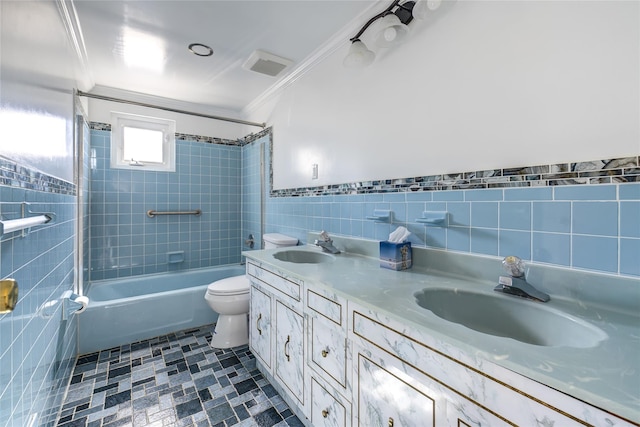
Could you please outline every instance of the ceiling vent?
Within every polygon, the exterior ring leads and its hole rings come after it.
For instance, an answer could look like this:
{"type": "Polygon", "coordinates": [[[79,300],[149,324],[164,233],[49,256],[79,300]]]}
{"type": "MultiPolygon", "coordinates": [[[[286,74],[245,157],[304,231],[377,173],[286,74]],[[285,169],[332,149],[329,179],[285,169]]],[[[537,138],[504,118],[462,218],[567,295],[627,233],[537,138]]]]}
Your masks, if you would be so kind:
{"type": "Polygon", "coordinates": [[[281,72],[287,67],[291,65],[293,62],[289,60],[269,53],[261,50],[255,50],[243,65],[245,69],[273,77],[277,76],[281,72]]]}

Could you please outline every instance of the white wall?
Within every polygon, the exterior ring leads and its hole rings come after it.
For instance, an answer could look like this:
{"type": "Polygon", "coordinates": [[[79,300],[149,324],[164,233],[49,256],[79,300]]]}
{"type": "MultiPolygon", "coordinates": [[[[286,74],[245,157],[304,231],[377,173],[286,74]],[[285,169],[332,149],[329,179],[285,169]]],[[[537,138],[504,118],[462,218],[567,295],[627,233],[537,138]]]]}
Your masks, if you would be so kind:
{"type": "Polygon", "coordinates": [[[404,177],[627,156],[640,154],[639,65],[639,3],[608,1],[448,1],[433,15],[438,19],[410,24],[414,30],[405,44],[379,53],[375,63],[363,70],[349,70],[341,65],[349,43],[345,45],[253,113],[274,126],[274,188],[290,188],[375,179],[404,177]],[[312,163],[319,163],[319,179],[311,180],[312,163]]]}
{"type": "Polygon", "coordinates": [[[9,2],[0,3],[0,30],[0,155],[27,166],[73,183],[73,90],[77,84],[74,77],[77,73],[78,65],[76,56],[70,46],[56,3],[52,2],[9,2]]]}

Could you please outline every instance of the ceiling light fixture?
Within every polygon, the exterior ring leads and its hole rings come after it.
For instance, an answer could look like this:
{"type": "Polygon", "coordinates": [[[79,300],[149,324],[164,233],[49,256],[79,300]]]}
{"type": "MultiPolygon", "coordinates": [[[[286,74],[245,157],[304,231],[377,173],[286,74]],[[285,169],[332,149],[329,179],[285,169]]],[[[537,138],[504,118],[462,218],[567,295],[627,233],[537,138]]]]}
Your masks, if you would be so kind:
{"type": "Polygon", "coordinates": [[[361,39],[366,30],[375,22],[380,20],[376,27],[373,37],[373,41],[377,47],[391,47],[404,41],[409,33],[409,29],[408,25],[414,18],[419,19],[424,19],[429,10],[435,10],[440,6],[441,0],[412,0],[401,2],[401,0],[394,0],[385,10],[374,16],[365,23],[355,36],[350,39],[351,45],[348,53],[343,62],[344,66],[350,68],[362,68],[371,64],[375,58],[375,53],[367,48],[365,44],[361,39]]]}
{"type": "Polygon", "coordinates": [[[206,57],[211,56],[212,56],[214,52],[212,48],[206,45],[199,43],[193,43],[188,46],[188,50],[194,54],[198,56],[206,57]]]}

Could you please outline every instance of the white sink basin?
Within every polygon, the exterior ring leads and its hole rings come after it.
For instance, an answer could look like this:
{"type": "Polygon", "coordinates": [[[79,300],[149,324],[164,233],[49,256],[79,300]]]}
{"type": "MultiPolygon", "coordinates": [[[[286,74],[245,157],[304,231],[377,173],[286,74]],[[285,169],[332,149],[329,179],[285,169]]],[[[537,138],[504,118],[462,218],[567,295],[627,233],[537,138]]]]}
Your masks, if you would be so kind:
{"type": "Polygon", "coordinates": [[[416,303],[421,307],[429,310],[439,317],[451,322],[457,323],[479,332],[496,336],[511,338],[526,343],[540,346],[588,348],[593,347],[608,337],[606,333],[590,323],[567,314],[541,303],[516,297],[499,294],[490,294],[446,288],[429,288],[415,293],[416,303]]]}
{"type": "Polygon", "coordinates": [[[314,252],[303,250],[285,250],[273,254],[273,257],[278,260],[286,262],[304,264],[313,264],[334,262],[335,256],[321,252],[314,252]]]}

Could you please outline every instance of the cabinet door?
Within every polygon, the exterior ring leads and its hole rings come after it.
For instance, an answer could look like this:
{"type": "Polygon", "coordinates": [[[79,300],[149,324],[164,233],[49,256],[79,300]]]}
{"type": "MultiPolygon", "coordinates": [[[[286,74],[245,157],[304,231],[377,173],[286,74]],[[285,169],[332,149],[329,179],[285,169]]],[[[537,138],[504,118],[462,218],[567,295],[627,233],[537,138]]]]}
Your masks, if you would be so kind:
{"type": "Polygon", "coordinates": [[[271,339],[272,335],[271,330],[271,297],[256,287],[251,285],[250,316],[250,343],[252,351],[269,370],[271,367],[271,339]]]}
{"type": "Polygon", "coordinates": [[[435,426],[435,400],[428,396],[420,389],[400,378],[401,370],[396,374],[386,370],[361,354],[358,354],[358,376],[357,380],[358,406],[358,425],[362,427],[422,427],[435,426]]]}
{"type": "Polygon", "coordinates": [[[304,318],[293,310],[276,300],[276,321],[275,325],[276,335],[275,364],[275,375],[282,385],[286,387],[293,398],[300,402],[302,407],[304,404],[304,318]]]}
{"type": "Polygon", "coordinates": [[[315,317],[310,317],[309,321],[311,334],[310,339],[310,358],[313,366],[320,369],[319,373],[324,373],[339,384],[342,388],[346,388],[346,354],[347,350],[346,343],[346,338],[334,324],[325,320],[315,317]]]}

